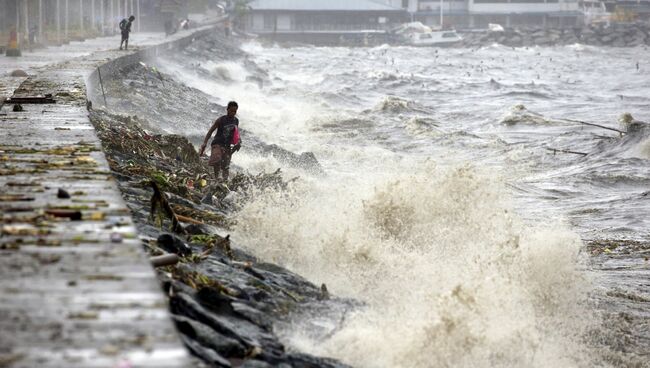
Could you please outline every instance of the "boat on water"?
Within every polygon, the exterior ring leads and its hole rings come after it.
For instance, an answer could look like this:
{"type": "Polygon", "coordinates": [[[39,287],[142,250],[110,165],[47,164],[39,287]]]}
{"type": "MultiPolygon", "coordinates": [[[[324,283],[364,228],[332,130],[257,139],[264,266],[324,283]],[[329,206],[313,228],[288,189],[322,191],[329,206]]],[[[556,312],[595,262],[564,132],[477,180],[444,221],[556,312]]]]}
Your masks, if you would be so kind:
{"type": "Polygon", "coordinates": [[[412,22],[403,24],[393,30],[392,32],[398,42],[413,46],[449,46],[462,41],[462,37],[457,34],[455,30],[435,30],[419,22],[412,22]]]}
{"type": "Polygon", "coordinates": [[[609,12],[607,10],[604,2],[599,0],[579,0],[578,5],[581,12],[583,16],[585,24],[602,24],[609,25],[612,14],[609,12]]]}

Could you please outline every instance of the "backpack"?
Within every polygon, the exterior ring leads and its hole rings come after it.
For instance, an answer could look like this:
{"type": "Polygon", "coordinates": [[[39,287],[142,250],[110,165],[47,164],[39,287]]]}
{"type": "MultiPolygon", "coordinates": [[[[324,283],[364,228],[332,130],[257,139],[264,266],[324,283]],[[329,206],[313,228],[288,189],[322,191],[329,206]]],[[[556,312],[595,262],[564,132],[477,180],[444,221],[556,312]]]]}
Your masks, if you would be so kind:
{"type": "Polygon", "coordinates": [[[240,138],[240,137],[237,125],[236,127],[235,125],[234,129],[233,138],[232,136],[231,144],[235,145],[239,144],[240,138]]]}
{"type": "Polygon", "coordinates": [[[125,31],[127,26],[127,21],[126,19],[122,19],[119,24],[119,27],[121,31],[125,31]]]}

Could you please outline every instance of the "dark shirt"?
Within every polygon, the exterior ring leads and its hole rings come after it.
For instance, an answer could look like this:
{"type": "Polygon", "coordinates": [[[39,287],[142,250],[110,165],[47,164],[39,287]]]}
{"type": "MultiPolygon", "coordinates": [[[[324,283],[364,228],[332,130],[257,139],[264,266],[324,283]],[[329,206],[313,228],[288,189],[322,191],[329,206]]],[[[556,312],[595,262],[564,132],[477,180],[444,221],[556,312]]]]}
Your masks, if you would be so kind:
{"type": "Polygon", "coordinates": [[[128,35],[131,31],[132,21],[128,20],[126,20],[126,23],[122,29],[121,27],[121,31],[123,35],[128,35]]]}
{"type": "Polygon", "coordinates": [[[227,137],[225,135],[225,131],[232,132],[232,129],[227,128],[233,126],[238,126],[240,121],[235,117],[229,117],[228,115],[224,115],[217,119],[217,132],[211,144],[212,145],[230,146],[230,139],[232,139],[232,134],[227,137]]]}

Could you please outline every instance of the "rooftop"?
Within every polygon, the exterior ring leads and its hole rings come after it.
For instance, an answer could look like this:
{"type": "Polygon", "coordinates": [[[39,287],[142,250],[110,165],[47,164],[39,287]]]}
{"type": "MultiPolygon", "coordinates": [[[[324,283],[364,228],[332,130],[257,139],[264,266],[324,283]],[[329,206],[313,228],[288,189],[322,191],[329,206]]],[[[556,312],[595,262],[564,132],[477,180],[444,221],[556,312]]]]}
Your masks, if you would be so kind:
{"type": "Polygon", "coordinates": [[[376,1],[368,0],[357,0],[353,1],[349,0],[254,0],[249,6],[254,10],[283,10],[306,11],[403,11],[402,9],[393,7],[376,1]]]}

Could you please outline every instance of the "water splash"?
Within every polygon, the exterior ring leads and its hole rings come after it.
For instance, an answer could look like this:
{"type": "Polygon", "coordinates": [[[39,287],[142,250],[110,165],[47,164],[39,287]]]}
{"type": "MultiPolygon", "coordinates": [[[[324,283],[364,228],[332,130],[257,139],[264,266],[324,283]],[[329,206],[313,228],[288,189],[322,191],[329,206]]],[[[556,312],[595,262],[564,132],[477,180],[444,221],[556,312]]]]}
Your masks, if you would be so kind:
{"type": "Polygon", "coordinates": [[[542,115],[538,113],[528,110],[525,105],[520,104],[513,106],[501,119],[499,123],[509,125],[513,125],[522,123],[542,125],[556,123],[552,120],[548,119],[542,115]]]}
{"type": "Polygon", "coordinates": [[[358,367],[503,366],[509,367],[589,366],[590,360],[581,341],[589,322],[584,316],[584,303],[590,283],[576,269],[580,239],[561,225],[550,227],[526,225],[513,214],[503,184],[491,174],[470,166],[439,168],[429,164],[402,175],[367,175],[366,180],[348,179],[297,184],[289,195],[271,192],[262,194],[243,208],[238,218],[237,237],[263,259],[284,264],[316,282],[325,282],[334,293],[361,299],[368,305],[349,317],[342,328],[326,341],[311,341],[305,331],[282,331],[288,341],[295,346],[313,353],[334,356],[358,367]]]}

